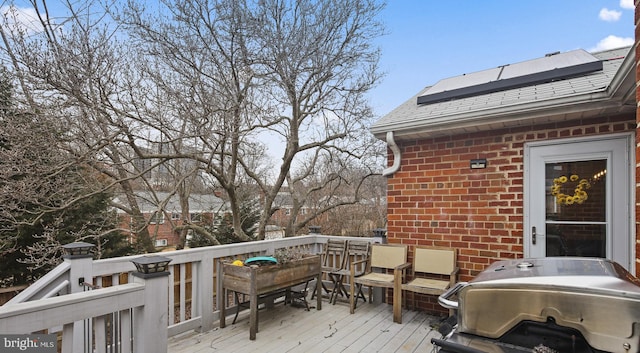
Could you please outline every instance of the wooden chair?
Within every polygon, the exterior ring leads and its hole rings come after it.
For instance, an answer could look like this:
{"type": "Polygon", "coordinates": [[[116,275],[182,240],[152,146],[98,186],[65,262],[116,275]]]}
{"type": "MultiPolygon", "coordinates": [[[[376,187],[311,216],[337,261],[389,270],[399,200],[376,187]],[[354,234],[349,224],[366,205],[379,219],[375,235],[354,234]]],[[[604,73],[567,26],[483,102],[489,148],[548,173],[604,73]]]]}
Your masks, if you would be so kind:
{"type": "MultiPolygon", "coordinates": [[[[329,297],[330,303],[333,298],[334,293],[336,292],[336,288],[339,276],[336,272],[342,270],[347,262],[347,257],[346,253],[347,249],[347,241],[345,240],[329,239],[325,245],[322,255],[322,265],[321,270],[323,274],[323,278],[326,278],[332,282],[332,288],[328,289],[323,281],[322,288],[329,297]]],[[[311,296],[313,300],[315,294],[311,296]]]]}
{"type": "MultiPolygon", "coordinates": [[[[458,271],[456,249],[450,248],[416,246],[414,249],[413,265],[411,270],[413,279],[405,283],[401,284],[402,291],[431,295],[441,295],[451,286],[455,285],[458,271]]],[[[412,304],[415,308],[415,294],[412,298],[412,304]]],[[[453,310],[450,310],[450,315],[454,315],[453,310]]],[[[397,310],[401,313],[401,309],[397,310]]],[[[397,308],[394,308],[395,313],[397,308]]]]}
{"type": "Polygon", "coordinates": [[[412,265],[407,262],[407,246],[403,245],[377,244],[373,244],[371,248],[371,254],[366,271],[359,277],[355,271],[358,262],[351,262],[350,289],[350,311],[352,315],[355,311],[357,302],[356,297],[357,293],[361,293],[362,286],[369,286],[369,301],[372,302],[372,287],[393,288],[393,300],[394,306],[393,321],[401,323],[401,287],[406,269],[412,265]],[[373,272],[375,268],[384,270],[384,272],[373,272]],[[394,273],[388,273],[391,269],[394,273]]]}
{"type": "MultiPolygon", "coordinates": [[[[355,276],[360,276],[365,273],[366,268],[367,270],[368,259],[370,255],[370,251],[371,243],[367,241],[360,241],[352,240],[347,243],[346,257],[344,265],[342,269],[335,271],[332,275],[336,277],[336,286],[334,286],[334,291],[331,298],[332,303],[335,304],[339,295],[342,296],[349,297],[349,293],[344,286],[345,278],[351,276],[351,271],[350,264],[354,262],[358,263],[354,269],[355,276]]],[[[366,302],[364,295],[361,292],[356,295],[356,302],[359,296],[366,302]]]]}

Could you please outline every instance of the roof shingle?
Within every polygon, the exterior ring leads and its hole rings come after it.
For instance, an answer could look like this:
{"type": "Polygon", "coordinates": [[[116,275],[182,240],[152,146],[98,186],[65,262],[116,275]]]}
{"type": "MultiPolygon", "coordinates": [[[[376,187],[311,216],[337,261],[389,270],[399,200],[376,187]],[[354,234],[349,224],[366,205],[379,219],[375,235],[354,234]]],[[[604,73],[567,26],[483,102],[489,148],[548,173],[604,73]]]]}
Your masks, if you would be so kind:
{"type": "MultiPolygon", "coordinates": [[[[633,52],[630,47],[614,49],[591,54],[602,61],[603,67],[602,71],[591,72],[575,77],[494,92],[429,104],[418,105],[417,100],[429,87],[422,90],[372,125],[371,130],[378,138],[384,138],[386,132],[393,131],[398,139],[424,137],[466,131],[485,130],[499,126],[508,126],[524,119],[530,122],[537,117],[558,114],[558,110],[594,109],[589,103],[600,102],[598,110],[602,111],[607,105],[612,105],[614,109],[624,109],[624,105],[630,103],[625,101],[613,101],[614,92],[610,91],[615,78],[619,76],[620,80],[627,83],[620,89],[628,90],[634,88],[626,77],[633,74],[633,66],[625,59],[628,54],[633,52]]],[[[620,95],[628,99],[629,95],[624,92],[620,95]]]]}

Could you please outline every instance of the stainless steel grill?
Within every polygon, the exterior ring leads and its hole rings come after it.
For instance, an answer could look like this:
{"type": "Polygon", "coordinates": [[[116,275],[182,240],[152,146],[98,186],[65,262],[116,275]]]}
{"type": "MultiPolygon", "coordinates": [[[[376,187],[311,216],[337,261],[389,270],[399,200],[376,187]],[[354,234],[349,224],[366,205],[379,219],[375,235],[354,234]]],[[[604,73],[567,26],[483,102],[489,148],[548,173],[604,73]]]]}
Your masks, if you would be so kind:
{"type": "Polygon", "coordinates": [[[433,341],[442,353],[451,352],[640,352],[640,282],[617,263],[605,259],[557,257],[555,258],[527,259],[500,261],[493,264],[469,282],[461,282],[439,298],[441,305],[457,310],[456,327],[442,339],[433,341]]]}

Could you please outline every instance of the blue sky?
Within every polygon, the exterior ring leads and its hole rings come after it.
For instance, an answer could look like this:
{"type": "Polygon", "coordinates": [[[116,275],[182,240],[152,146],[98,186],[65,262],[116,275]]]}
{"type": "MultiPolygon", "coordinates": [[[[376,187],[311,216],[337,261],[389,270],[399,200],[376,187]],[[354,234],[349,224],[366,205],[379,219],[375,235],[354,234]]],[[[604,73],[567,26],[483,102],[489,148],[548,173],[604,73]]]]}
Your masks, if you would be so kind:
{"type": "MultiPolygon", "coordinates": [[[[548,53],[582,49],[589,51],[603,50],[633,44],[634,20],[633,0],[387,0],[388,4],[380,16],[388,33],[377,41],[382,51],[380,66],[385,75],[381,83],[368,94],[377,120],[410,98],[424,87],[432,85],[442,79],[541,57],[548,53]]],[[[60,5],[58,1],[50,1],[49,5],[60,5]]],[[[26,16],[34,16],[30,11],[25,11],[26,16]]],[[[18,4],[23,5],[25,0],[18,0],[18,4]]]]}
{"type": "Polygon", "coordinates": [[[468,0],[389,0],[381,16],[388,34],[379,40],[382,55],[380,68],[386,75],[380,85],[370,93],[371,103],[378,118],[383,116],[410,98],[424,87],[432,85],[441,79],[541,57],[548,53],[559,51],[564,52],[576,49],[591,51],[608,49],[633,44],[634,20],[633,0],[468,0]]]}

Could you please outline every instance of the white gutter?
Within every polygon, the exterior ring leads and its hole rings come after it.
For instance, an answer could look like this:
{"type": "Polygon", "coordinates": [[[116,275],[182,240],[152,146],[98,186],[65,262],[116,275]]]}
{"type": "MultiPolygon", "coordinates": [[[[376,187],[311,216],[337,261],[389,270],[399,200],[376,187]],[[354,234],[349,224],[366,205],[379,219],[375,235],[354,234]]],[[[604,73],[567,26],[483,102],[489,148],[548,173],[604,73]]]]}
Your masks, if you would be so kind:
{"type": "Polygon", "coordinates": [[[394,135],[392,131],[388,131],[386,134],[386,141],[388,146],[391,150],[393,154],[394,160],[392,166],[383,170],[382,176],[388,176],[393,174],[399,170],[401,158],[401,154],[400,149],[395,142],[393,135],[394,135]]]}
{"type": "MultiPolygon", "coordinates": [[[[539,100],[526,103],[517,103],[510,105],[492,107],[461,113],[445,115],[441,115],[436,117],[427,117],[411,112],[415,117],[414,119],[400,122],[391,122],[383,125],[379,125],[371,128],[372,133],[393,130],[397,132],[404,131],[414,134],[426,125],[433,129],[444,127],[444,129],[448,129],[454,126],[463,126],[462,124],[466,123],[474,125],[498,122],[504,119],[512,121],[518,117],[525,117],[530,118],[542,116],[548,116],[553,110],[567,114],[567,107],[573,107],[577,104],[582,103],[598,103],[598,109],[604,108],[603,102],[609,101],[611,96],[607,91],[607,87],[604,87],[595,92],[580,93],[569,96],[565,96],[546,100],[539,100]]],[[[609,106],[619,106],[619,103],[613,102],[609,106]]]]}

